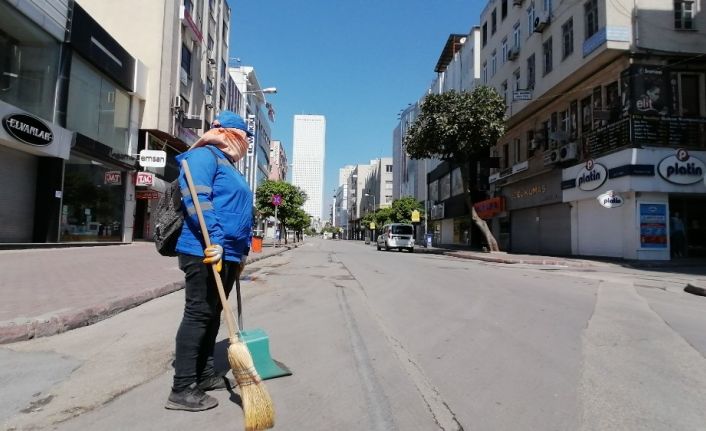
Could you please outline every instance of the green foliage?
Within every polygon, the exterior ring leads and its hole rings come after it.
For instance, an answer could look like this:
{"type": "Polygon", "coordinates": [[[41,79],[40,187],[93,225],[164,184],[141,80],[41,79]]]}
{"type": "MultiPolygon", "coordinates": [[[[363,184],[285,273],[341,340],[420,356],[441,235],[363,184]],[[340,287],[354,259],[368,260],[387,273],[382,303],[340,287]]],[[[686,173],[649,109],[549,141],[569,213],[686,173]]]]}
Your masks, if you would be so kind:
{"type": "Polygon", "coordinates": [[[424,207],[422,203],[418,201],[413,197],[408,196],[393,201],[390,209],[391,211],[391,217],[392,222],[401,223],[412,223],[411,219],[412,211],[416,210],[420,212],[420,222],[424,221],[424,207]]]}
{"type": "Polygon", "coordinates": [[[261,217],[267,217],[274,216],[275,212],[275,207],[272,202],[272,195],[280,195],[282,199],[277,211],[277,218],[285,224],[285,227],[294,227],[286,221],[293,217],[296,221],[300,215],[298,211],[307,199],[306,193],[297,187],[284,181],[276,181],[266,180],[257,188],[256,192],[255,205],[258,212],[261,217]]]}
{"type": "Polygon", "coordinates": [[[480,86],[469,92],[458,92],[452,91],[439,94],[428,94],[421,105],[420,114],[409,129],[404,141],[405,149],[413,159],[436,158],[450,161],[457,165],[465,164],[487,151],[504,134],[504,124],[505,104],[503,98],[492,87],[480,86]]]}
{"type": "Polygon", "coordinates": [[[302,208],[298,208],[293,211],[285,218],[281,219],[286,226],[296,231],[303,231],[310,226],[311,222],[311,218],[302,208]]]}

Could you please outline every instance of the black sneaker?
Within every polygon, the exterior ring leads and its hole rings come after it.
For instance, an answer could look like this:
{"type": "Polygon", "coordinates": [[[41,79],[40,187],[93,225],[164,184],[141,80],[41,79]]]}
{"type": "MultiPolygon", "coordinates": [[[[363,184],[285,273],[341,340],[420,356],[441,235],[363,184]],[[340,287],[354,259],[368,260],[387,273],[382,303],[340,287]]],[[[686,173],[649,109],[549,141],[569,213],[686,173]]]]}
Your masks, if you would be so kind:
{"type": "Polygon", "coordinates": [[[218,404],[218,400],[204,393],[204,391],[199,388],[196,383],[192,383],[189,387],[181,391],[175,392],[173,389],[164,408],[172,410],[181,410],[194,412],[206,410],[216,407],[218,404]]]}
{"type": "Polygon", "coordinates": [[[214,391],[230,389],[235,387],[235,382],[227,377],[225,376],[214,375],[210,377],[206,378],[198,383],[198,388],[205,392],[208,391],[214,391]]]}

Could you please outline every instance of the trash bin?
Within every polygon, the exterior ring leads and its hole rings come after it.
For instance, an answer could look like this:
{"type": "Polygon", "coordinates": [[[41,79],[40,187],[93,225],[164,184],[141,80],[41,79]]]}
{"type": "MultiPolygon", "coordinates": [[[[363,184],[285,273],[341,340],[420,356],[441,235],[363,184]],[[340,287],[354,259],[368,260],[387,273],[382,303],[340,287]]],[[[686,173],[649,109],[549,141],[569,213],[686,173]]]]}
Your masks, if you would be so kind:
{"type": "Polygon", "coordinates": [[[260,236],[253,236],[252,239],[252,244],[251,244],[253,252],[258,253],[262,252],[263,238],[260,236]]]}

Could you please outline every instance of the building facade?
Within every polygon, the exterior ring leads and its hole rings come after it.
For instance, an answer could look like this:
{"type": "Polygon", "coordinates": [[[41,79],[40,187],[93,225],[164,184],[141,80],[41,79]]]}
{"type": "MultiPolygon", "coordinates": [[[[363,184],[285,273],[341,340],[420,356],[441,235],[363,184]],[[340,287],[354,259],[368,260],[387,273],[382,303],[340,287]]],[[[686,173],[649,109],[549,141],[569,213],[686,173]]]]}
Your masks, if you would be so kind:
{"type": "Polygon", "coordinates": [[[283,146],[281,141],[277,140],[272,140],[270,148],[270,172],[269,179],[273,181],[285,181],[288,173],[288,161],[284,146],[283,146]]]}
{"type": "Polygon", "coordinates": [[[166,151],[166,166],[145,168],[138,166],[140,181],[130,180],[128,184],[137,183],[134,198],[127,202],[134,201],[134,238],[152,238],[155,221],[152,216],[158,199],[167,184],[177,177],[179,168],[174,157],[189,148],[210,125],[217,113],[226,108],[228,94],[227,63],[231,12],[226,0],[184,0],[177,2],[162,0],[145,3],[138,0],[107,2],[99,0],[82,0],[81,4],[129,51],[138,59],[136,74],[144,77],[144,102],[142,108],[131,111],[133,124],[140,129],[131,154],[144,150],[166,151]]]}
{"type": "Polygon", "coordinates": [[[0,230],[0,241],[7,243],[63,242],[68,243],[103,242],[130,242],[133,236],[137,161],[136,154],[139,148],[139,115],[146,101],[147,69],[95,16],[77,2],[44,2],[21,1],[0,3],[3,51],[0,109],[3,114],[3,130],[0,141],[2,179],[6,185],[0,195],[3,205],[3,226],[0,230]]]}
{"type": "Polygon", "coordinates": [[[488,213],[503,248],[516,252],[592,255],[636,259],[668,259],[672,256],[695,256],[705,254],[706,192],[703,175],[706,111],[704,46],[702,42],[706,19],[690,1],[654,1],[640,2],[592,0],[575,3],[513,2],[512,8],[503,0],[490,1],[481,17],[482,80],[505,96],[508,108],[507,133],[492,150],[502,166],[489,176],[493,195],[503,201],[502,210],[488,213]]]}
{"type": "Polygon", "coordinates": [[[302,208],[315,220],[321,220],[323,213],[323,193],[325,149],[326,143],[325,137],[326,129],[326,121],[323,115],[295,115],[293,127],[293,160],[292,183],[306,192],[308,198],[302,208]]]}

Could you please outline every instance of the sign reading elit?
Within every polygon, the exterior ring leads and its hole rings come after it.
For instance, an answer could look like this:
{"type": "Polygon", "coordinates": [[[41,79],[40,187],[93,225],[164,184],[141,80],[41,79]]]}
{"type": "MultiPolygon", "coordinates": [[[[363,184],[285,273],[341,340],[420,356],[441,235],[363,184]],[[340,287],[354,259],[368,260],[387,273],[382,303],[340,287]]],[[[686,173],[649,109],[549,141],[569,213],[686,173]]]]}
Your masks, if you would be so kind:
{"type": "Polygon", "coordinates": [[[10,114],[3,118],[2,123],[5,130],[16,139],[27,144],[37,146],[46,146],[52,143],[53,139],[53,134],[51,129],[40,119],[26,114],[10,114]]]}

